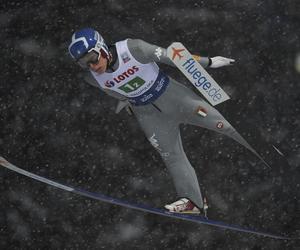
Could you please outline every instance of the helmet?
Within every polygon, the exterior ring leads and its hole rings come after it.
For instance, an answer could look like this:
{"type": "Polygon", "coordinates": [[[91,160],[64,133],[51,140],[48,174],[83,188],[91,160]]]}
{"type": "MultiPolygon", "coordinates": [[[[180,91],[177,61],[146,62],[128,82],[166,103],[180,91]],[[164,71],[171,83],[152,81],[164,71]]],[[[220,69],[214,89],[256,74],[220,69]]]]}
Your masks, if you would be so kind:
{"type": "Polygon", "coordinates": [[[108,59],[111,57],[107,46],[102,36],[95,30],[91,28],[85,28],[75,32],[72,36],[72,40],[69,46],[69,52],[73,59],[77,61],[81,58],[88,53],[92,51],[98,53],[99,57],[103,56],[108,59]]]}

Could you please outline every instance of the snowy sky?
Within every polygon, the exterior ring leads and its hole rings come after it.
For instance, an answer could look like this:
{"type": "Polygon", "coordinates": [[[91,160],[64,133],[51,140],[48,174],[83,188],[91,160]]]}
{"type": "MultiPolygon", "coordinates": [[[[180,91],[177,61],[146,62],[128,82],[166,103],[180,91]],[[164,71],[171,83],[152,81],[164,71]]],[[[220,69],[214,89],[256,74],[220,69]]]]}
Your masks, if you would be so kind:
{"type": "MultiPolygon", "coordinates": [[[[184,148],[198,176],[202,191],[209,201],[211,218],[275,233],[299,236],[299,212],[300,112],[299,86],[300,62],[300,4],[297,0],[279,1],[246,0],[242,1],[176,1],[172,0],[140,1],[109,0],[105,1],[55,1],[9,1],[0,6],[1,61],[0,108],[0,155],[24,169],[64,183],[138,203],[159,207],[176,199],[176,194],[171,178],[159,156],[149,143],[134,118],[123,111],[118,116],[114,112],[117,101],[84,82],[83,71],[69,58],[67,48],[73,32],[83,27],[93,27],[101,33],[109,44],[127,38],[139,38],[151,43],[166,47],[174,41],[180,41],[194,53],[206,56],[224,56],[236,59],[236,66],[208,71],[231,97],[231,101],[217,106],[218,110],[253,144],[262,155],[270,160],[271,168],[267,168],[253,155],[228,138],[202,128],[182,125],[182,136],[184,148]],[[284,154],[289,164],[281,160],[267,145],[276,145],[284,154]]],[[[0,168],[0,249],[231,249],[297,249],[296,242],[278,241],[240,233],[225,231],[130,210],[77,196],[42,184],[0,168]]],[[[184,77],[176,69],[161,65],[166,72],[184,84],[188,84],[184,77]]]]}

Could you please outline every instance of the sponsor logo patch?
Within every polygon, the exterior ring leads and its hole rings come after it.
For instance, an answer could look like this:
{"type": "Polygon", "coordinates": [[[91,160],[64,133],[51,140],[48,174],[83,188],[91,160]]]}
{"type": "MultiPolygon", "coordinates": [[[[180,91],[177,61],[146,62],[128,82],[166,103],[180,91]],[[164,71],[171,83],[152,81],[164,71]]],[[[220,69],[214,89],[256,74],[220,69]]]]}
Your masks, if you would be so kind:
{"type": "Polygon", "coordinates": [[[110,88],[114,87],[115,83],[112,81],[108,80],[105,82],[105,86],[109,88],[110,88]]]}
{"type": "Polygon", "coordinates": [[[160,58],[162,54],[162,50],[159,46],[155,51],[155,54],[160,61],[160,58]]]}
{"type": "Polygon", "coordinates": [[[159,148],[159,144],[157,139],[154,137],[156,136],[154,132],[153,134],[149,139],[150,142],[153,147],[158,148],[159,148]]]}
{"type": "Polygon", "coordinates": [[[207,112],[203,107],[199,106],[196,111],[197,113],[198,114],[204,117],[208,116],[207,115],[207,112]]]}
{"type": "Polygon", "coordinates": [[[135,74],[139,69],[137,66],[134,66],[130,68],[126,70],[126,71],[114,78],[112,79],[117,83],[119,83],[124,80],[135,74]]]}
{"type": "Polygon", "coordinates": [[[167,157],[171,154],[168,152],[162,152],[162,149],[158,146],[160,146],[158,140],[155,138],[156,136],[154,132],[153,135],[149,138],[148,139],[153,147],[159,152],[162,157],[167,157]]]}
{"type": "Polygon", "coordinates": [[[128,63],[126,62],[130,61],[130,58],[127,52],[126,52],[122,54],[121,53],[121,57],[124,63],[128,63]]]}
{"type": "Polygon", "coordinates": [[[190,81],[197,89],[197,90],[201,92],[213,106],[225,101],[229,99],[229,97],[215,81],[198,62],[199,57],[195,57],[189,53],[189,52],[181,43],[175,42],[170,45],[167,49],[167,55],[174,63],[178,68],[190,81]]]}
{"type": "Polygon", "coordinates": [[[180,61],[181,59],[181,58],[184,56],[179,53],[183,51],[186,49],[177,49],[173,47],[172,46],[173,56],[172,54],[172,59],[173,61],[176,57],[177,55],[180,61]]]}
{"type": "Polygon", "coordinates": [[[222,129],[224,126],[223,122],[219,121],[216,125],[216,126],[218,129],[222,129]]]}
{"type": "Polygon", "coordinates": [[[199,71],[195,65],[196,61],[192,58],[191,58],[187,60],[182,64],[182,67],[184,67],[185,71],[192,76],[194,83],[194,84],[197,88],[201,88],[207,93],[209,97],[211,97],[214,102],[217,102],[222,99],[222,96],[220,92],[222,90],[219,88],[217,89],[213,87],[212,83],[199,71]]]}

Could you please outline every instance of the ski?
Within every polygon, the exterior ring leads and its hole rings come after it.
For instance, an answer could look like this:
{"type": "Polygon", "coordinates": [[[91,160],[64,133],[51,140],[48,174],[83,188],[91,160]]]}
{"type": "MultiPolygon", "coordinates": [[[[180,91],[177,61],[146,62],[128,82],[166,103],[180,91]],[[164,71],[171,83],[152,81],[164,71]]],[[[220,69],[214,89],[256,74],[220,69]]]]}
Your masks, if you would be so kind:
{"type": "Polygon", "coordinates": [[[228,224],[224,222],[209,219],[206,217],[197,215],[193,215],[181,214],[169,212],[165,210],[152,207],[140,204],[131,203],[125,200],[114,198],[98,193],[91,192],[80,188],[71,187],[43,177],[27,171],[16,166],[12,164],[2,157],[0,157],[0,165],[8,169],[17,173],[28,177],[63,190],[77,194],[86,197],[108,203],[132,209],[168,217],[179,219],[212,226],[235,231],[243,232],[276,239],[280,239],[285,240],[291,239],[290,237],[282,236],[260,231],[254,229],[246,228],[236,225],[228,224]]]}

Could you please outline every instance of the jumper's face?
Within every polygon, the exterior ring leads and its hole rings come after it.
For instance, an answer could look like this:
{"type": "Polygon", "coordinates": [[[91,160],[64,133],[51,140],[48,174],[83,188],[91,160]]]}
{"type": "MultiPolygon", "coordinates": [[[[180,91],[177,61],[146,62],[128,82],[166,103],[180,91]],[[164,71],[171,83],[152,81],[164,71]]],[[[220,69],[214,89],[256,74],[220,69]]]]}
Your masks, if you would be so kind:
{"type": "Polygon", "coordinates": [[[105,72],[107,68],[107,58],[106,58],[102,56],[101,56],[97,63],[91,63],[89,64],[89,68],[93,71],[99,74],[101,74],[105,72]]]}
{"type": "Polygon", "coordinates": [[[92,51],[90,52],[78,60],[79,65],[84,68],[88,68],[95,72],[99,74],[101,74],[105,72],[107,67],[107,58],[100,53],[94,52],[96,51],[92,51]]]}

